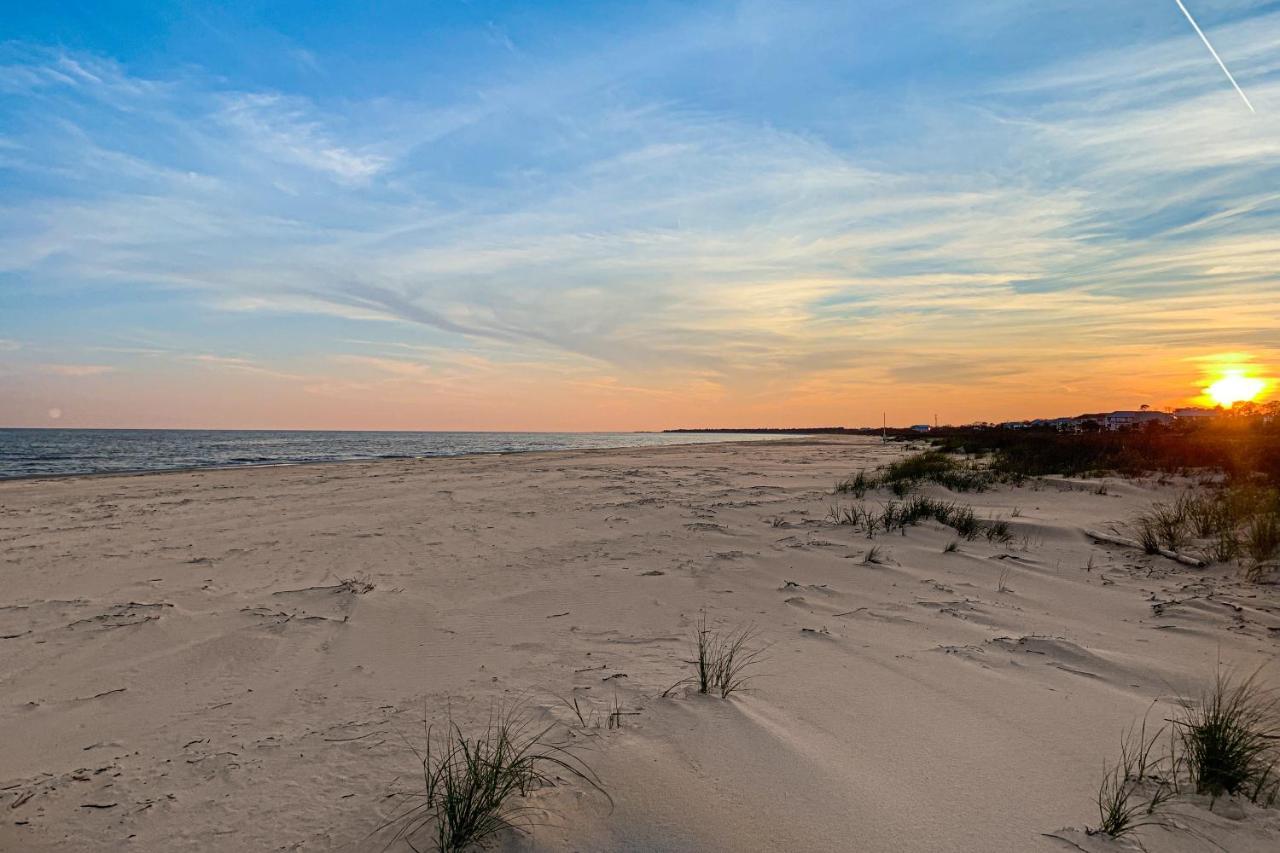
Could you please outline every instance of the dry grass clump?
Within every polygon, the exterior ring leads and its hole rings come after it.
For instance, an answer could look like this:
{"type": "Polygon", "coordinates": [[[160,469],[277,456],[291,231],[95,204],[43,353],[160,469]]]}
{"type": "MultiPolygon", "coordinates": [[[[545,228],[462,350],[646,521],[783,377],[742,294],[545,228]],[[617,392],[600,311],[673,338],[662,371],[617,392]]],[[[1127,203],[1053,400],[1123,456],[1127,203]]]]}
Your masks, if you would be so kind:
{"type": "Polygon", "coordinates": [[[1268,564],[1273,563],[1280,554],[1280,513],[1270,513],[1252,518],[1245,530],[1243,547],[1253,562],[1248,573],[1251,580],[1261,580],[1265,575],[1268,564]]]}
{"type": "Polygon", "coordinates": [[[1156,554],[1164,550],[1178,551],[1191,548],[1207,561],[1224,563],[1247,557],[1246,576],[1255,581],[1264,580],[1280,557],[1280,490],[1256,484],[1234,484],[1187,492],[1172,503],[1156,503],[1146,512],[1136,517],[1131,525],[1145,553],[1156,554]]]}
{"type": "Polygon", "coordinates": [[[348,578],[342,578],[337,586],[343,591],[358,595],[366,594],[375,588],[375,584],[364,575],[358,575],[348,578]]]}
{"type": "Polygon", "coordinates": [[[525,708],[520,706],[492,714],[486,726],[475,735],[468,735],[453,721],[438,729],[427,727],[425,749],[413,749],[421,763],[421,787],[398,795],[409,803],[383,827],[397,827],[391,842],[404,841],[417,852],[415,844],[428,838],[439,853],[456,853],[483,844],[505,830],[525,831],[532,826],[533,809],[519,802],[533,790],[553,786],[558,773],[576,778],[608,798],[595,772],[568,748],[550,737],[553,726],[539,727],[525,708]]]}
{"type": "Polygon", "coordinates": [[[1001,519],[997,519],[987,523],[983,529],[983,534],[989,542],[1003,544],[1007,544],[1013,540],[1011,529],[1008,521],[1001,519]]]}
{"type": "Polygon", "coordinates": [[[704,610],[700,615],[693,639],[695,657],[687,662],[694,667],[694,674],[679,681],[662,694],[667,697],[675,689],[687,684],[697,684],[699,692],[703,694],[718,693],[723,699],[744,688],[753,675],[748,672],[763,661],[765,649],[757,643],[757,634],[752,626],[723,631],[710,628],[704,610]]]}

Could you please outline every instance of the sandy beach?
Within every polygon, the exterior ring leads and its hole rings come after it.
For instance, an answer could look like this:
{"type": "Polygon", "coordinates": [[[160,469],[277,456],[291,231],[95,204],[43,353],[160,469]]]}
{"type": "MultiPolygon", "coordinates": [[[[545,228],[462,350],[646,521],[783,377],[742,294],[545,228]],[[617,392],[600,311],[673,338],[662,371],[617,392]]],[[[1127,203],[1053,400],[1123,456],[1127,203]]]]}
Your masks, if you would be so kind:
{"type": "MultiPolygon", "coordinates": [[[[504,840],[504,849],[604,851],[1030,851],[1130,849],[1083,833],[1097,818],[1094,802],[1104,761],[1114,760],[1123,729],[1144,716],[1161,725],[1175,697],[1199,692],[1220,662],[1247,671],[1274,659],[1280,641],[1280,595],[1274,585],[1247,585],[1231,567],[1199,569],[1095,541],[1082,531],[1122,521],[1180,489],[1176,482],[1047,479],[975,494],[947,495],[1011,526],[1012,543],[966,542],[934,523],[872,540],[826,520],[836,480],[906,454],[905,445],[843,438],[0,482],[0,851],[211,851],[386,850],[392,791],[412,785],[424,723],[480,724],[494,706],[519,702],[580,745],[614,802],[573,781],[534,793],[536,829],[504,840]],[[702,610],[714,626],[754,626],[768,650],[749,691],[726,700],[668,688],[688,673],[690,636],[702,610]],[[574,698],[598,722],[616,705],[625,712],[620,728],[580,724],[564,700],[574,698]]],[[[1141,837],[1149,851],[1280,850],[1280,812],[1183,796],[1172,812],[1181,829],[1149,829],[1141,837]]]]}

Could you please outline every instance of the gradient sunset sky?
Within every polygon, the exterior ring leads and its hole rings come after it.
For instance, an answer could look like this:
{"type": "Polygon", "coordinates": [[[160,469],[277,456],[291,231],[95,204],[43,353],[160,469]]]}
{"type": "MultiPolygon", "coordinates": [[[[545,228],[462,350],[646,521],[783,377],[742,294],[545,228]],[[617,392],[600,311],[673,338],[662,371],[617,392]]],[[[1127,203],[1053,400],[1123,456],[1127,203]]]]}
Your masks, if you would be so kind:
{"type": "Polygon", "coordinates": [[[1172,0],[973,0],[969,2],[510,3],[490,2],[269,3],[5,3],[0,27],[0,426],[62,426],[582,430],[722,425],[845,425],[984,420],[1190,403],[1224,366],[1270,379],[1280,363],[1280,1],[1184,0],[1257,109],[1249,111],[1172,0]]]}

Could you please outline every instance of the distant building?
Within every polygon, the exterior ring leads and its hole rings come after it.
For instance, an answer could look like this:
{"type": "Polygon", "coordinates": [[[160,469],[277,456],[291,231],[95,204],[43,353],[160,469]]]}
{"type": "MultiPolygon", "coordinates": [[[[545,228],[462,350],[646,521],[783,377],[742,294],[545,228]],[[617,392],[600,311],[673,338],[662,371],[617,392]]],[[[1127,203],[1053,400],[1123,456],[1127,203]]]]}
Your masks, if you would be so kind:
{"type": "Polygon", "coordinates": [[[1175,409],[1172,413],[1177,419],[1182,420],[1202,419],[1219,417],[1223,413],[1221,409],[1212,409],[1200,407],[1186,407],[1175,409]]]}
{"type": "Polygon", "coordinates": [[[1047,429],[1051,429],[1062,432],[1078,432],[1080,429],[1080,422],[1079,418],[1063,417],[1058,418],[1040,418],[1029,421],[1026,425],[1032,428],[1047,429]]]}
{"type": "Polygon", "coordinates": [[[1137,411],[1116,411],[1103,416],[1102,427],[1108,430],[1119,430],[1142,426],[1152,423],[1167,424],[1174,422],[1175,418],[1172,414],[1157,411],[1145,410],[1137,411]]]}
{"type": "Polygon", "coordinates": [[[917,432],[927,432],[931,430],[931,426],[928,424],[917,424],[909,427],[910,430],[917,432]]]}

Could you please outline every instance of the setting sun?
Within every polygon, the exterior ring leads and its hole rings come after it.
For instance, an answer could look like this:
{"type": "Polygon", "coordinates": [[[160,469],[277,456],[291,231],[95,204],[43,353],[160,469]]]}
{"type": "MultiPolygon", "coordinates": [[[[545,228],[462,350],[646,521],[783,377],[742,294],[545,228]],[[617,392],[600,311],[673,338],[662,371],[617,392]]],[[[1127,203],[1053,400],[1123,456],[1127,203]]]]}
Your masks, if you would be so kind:
{"type": "Polygon", "coordinates": [[[1243,402],[1252,400],[1262,392],[1266,383],[1261,379],[1245,376],[1242,371],[1236,370],[1226,372],[1224,376],[1205,389],[1207,395],[1216,403],[1225,408],[1229,408],[1237,402],[1243,402]]]}

